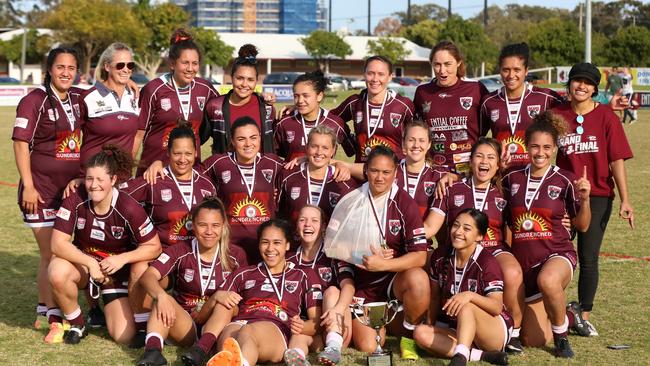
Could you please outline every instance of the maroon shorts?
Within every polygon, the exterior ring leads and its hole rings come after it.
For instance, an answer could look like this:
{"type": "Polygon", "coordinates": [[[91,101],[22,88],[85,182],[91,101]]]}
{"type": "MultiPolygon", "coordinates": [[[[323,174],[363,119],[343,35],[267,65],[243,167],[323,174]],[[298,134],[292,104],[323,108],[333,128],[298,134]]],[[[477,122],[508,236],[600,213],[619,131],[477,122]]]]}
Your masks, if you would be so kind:
{"type": "Polygon", "coordinates": [[[57,212],[62,202],[60,199],[49,198],[43,198],[46,203],[37,202],[37,212],[32,214],[27,212],[21,205],[22,195],[22,186],[18,191],[18,204],[22,213],[25,225],[31,228],[46,227],[53,227],[57,212]]]}
{"type": "Polygon", "coordinates": [[[508,246],[501,242],[496,245],[492,246],[484,246],[484,248],[494,256],[498,256],[498,255],[506,253],[507,254],[511,254],[510,249],[508,246]]]}
{"type": "Polygon", "coordinates": [[[525,288],[525,302],[531,302],[541,298],[542,295],[537,283],[538,276],[545,263],[552,258],[557,257],[564,259],[571,268],[572,274],[575,270],[577,265],[577,258],[575,250],[571,250],[551,254],[541,261],[528,268],[522,268],[523,272],[523,280],[525,288]]]}
{"type": "Polygon", "coordinates": [[[128,296],[128,288],[130,276],[130,265],[126,265],[113,275],[109,276],[111,280],[110,283],[102,285],[95,285],[89,281],[87,287],[91,297],[96,298],[101,295],[104,306],[114,300],[128,296]]]}

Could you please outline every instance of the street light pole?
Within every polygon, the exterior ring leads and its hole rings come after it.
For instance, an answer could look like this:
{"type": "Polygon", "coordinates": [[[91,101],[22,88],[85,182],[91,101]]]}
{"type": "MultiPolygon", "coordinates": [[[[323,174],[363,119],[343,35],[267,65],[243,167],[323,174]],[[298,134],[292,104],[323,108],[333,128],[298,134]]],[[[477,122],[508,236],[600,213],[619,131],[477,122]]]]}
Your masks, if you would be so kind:
{"type": "Polygon", "coordinates": [[[368,36],[371,36],[371,0],[368,0],[368,13],[367,30],[368,36]]]}
{"type": "Polygon", "coordinates": [[[328,15],[328,31],[331,32],[332,32],[332,0],[329,0],[328,15]]]}
{"type": "Polygon", "coordinates": [[[27,31],[24,27],[23,29],[22,44],[21,56],[20,77],[20,82],[23,83],[24,81],[24,72],[26,60],[27,37],[27,31]]]}
{"type": "Polygon", "coordinates": [[[586,0],[585,19],[585,62],[591,62],[591,45],[592,15],[591,0],[586,0]]]}

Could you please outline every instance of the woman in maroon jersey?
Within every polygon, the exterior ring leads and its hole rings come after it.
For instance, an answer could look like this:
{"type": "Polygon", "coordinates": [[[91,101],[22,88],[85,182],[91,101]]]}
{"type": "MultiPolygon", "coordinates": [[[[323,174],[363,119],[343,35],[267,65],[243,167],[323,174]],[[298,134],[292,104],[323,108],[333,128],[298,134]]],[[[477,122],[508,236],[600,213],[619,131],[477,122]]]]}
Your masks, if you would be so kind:
{"type": "Polygon", "coordinates": [[[230,273],[239,267],[238,259],[229,251],[229,226],[226,220],[226,211],[224,205],[218,198],[210,196],[193,208],[191,215],[195,237],[189,245],[177,245],[165,248],[157,260],[153,261],[141,278],[140,282],[154,301],[153,311],[155,315],[149,318],[147,325],[147,334],[144,354],[136,364],[143,366],[167,365],[167,361],[162,354],[163,343],[169,338],[178,346],[189,346],[193,344],[202,326],[211,314],[214,307],[219,300],[215,293],[230,273]],[[167,293],[166,289],[172,273],[175,277],[171,294],[167,293]]]}
{"type": "MultiPolygon", "coordinates": [[[[129,304],[128,291],[146,268],[147,262],[160,255],[160,242],[152,224],[141,206],[128,195],[117,190],[118,178],[131,170],[133,165],[131,154],[111,145],[107,145],[87,163],[85,183],[85,190],[79,190],[65,199],[58,211],[51,242],[54,257],[50,263],[48,273],[55,300],[71,327],[62,338],[65,343],[76,344],[87,334],[84,318],[77,301],[78,289],[89,288],[91,295],[102,296],[108,332],[113,339],[120,343],[129,342],[135,333],[134,318],[139,314],[134,314],[129,304]],[[143,269],[137,273],[134,264],[143,269]]],[[[56,322],[62,322],[60,314],[56,322]]]]}
{"type": "Polygon", "coordinates": [[[316,126],[323,125],[330,127],[336,134],[338,143],[341,144],[347,156],[353,156],[355,152],[354,146],[348,135],[345,123],[337,116],[324,109],[320,105],[325,95],[327,81],[322,71],[317,70],[300,75],[294,82],[293,87],[295,110],[288,116],[281,119],[274,128],[274,139],[277,154],[287,161],[291,161],[295,158],[304,156],[308,137],[310,130],[316,126]]]}
{"type": "Polygon", "coordinates": [[[431,50],[430,61],[436,76],[430,83],[420,85],[416,90],[414,100],[416,117],[427,123],[433,135],[433,142],[432,151],[434,164],[455,172],[467,172],[469,168],[469,158],[471,147],[480,135],[479,124],[479,110],[481,99],[488,93],[486,87],[478,81],[466,80],[466,65],[460,51],[456,45],[449,41],[441,41],[431,50]]]}
{"type": "Polygon", "coordinates": [[[472,207],[461,210],[454,220],[450,231],[451,245],[447,247],[438,247],[433,253],[429,270],[429,274],[433,289],[432,319],[436,320],[434,326],[421,325],[416,328],[414,335],[417,344],[427,351],[439,356],[451,358],[450,365],[457,366],[466,365],[468,361],[482,361],[499,365],[507,365],[507,354],[503,351],[508,341],[513,322],[503,304],[503,278],[497,262],[493,256],[480,245],[489,229],[489,220],[485,213],[472,207]]]}
{"type": "Polygon", "coordinates": [[[500,185],[501,145],[496,139],[481,137],[474,145],[471,150],[470,173],[468,177],[461,181],[454,184],[446,189],[445,194],[441,199],[435,199],[425,222],[425,228],[429,237],[442,231],[445,241],[439,243],[439,247],[447,247],[452,239],[450,229],[459,213],[468,208],[474,208],[486,214],[489,220],[489,225],[485,236],[480,244],[489,252],[495,256],[502,272],[504,284],[503,293],[503,300],[512,316],[514,324],[513,334],[508,345],[508,351],[521,352],[522,347],[519,338],[522,316],[523,291],[522,284],[522,270],[519,264],[506,245],[504,231],[505,221],[504,216],[507,203],[503,196],[500,185]]]}
{"type": "MultiPolygon", "coordinates": [[[[202,78],[196,76],[199,70],[201,55],[200,49],[194,41],[189,33],[182,29],[178,29],[171,35],[170,48],[168,54],[171,72],[151,81],[145,85],[140,96],[140,112],[138,130],[135,140],[135,146],[143,145],[141,164],[135,176],[140,176],[149,165],[156,160],[161,160],[168,163],[166,153],[169,134],[176,125],[176,121],[181,118],[190,122],[197,137],[197,145],[199,145],[198,132],[203,119],[205,104],[219,95],[210,82],[202,78]]],[[[200,162],[200,150],[197,150],[199,160],[200,162]]]]}
{"type": "Polygon", "coordinates": [[[337,147],[336,133],[330,128],[324,125],[315,126],[309,133],[306,149],[306,162],[296,165],[292,170],[284,170],[281,177],[278,198],[279,216],[295,222],[301,208],[307,205],[315,205],[324,210],[325,214],[329,217],[340,198],[358,186],[354,179],[338,181],[334,178],[341,165],[335,166],[331,163],[337,147]]]}
{"type": "Polygon", "coordinates": [[[583,232],[589,227],[591,217],[589,197],[591,186],[587,178],[587,166],[583,167],[582,177],[576,180],[573,173],[551,165],[557,146],[556,141],[564,136],[567,124],[561,118],[547,111],[538,115],[526,131],[525,140],[531,163],[526,167],[515,170],[506,175],[503,180],[504,195],[509,206],[507,219],[512,239],[511,250],[521,265],[523,273],[526,306],[523,313],[522,330],[522,341],[528,346],[541,347],[550,342],[551,334],[555,345],[554,353],[558,357],[568,358],[574,356],[567,337],[568,327],[582,322],[579,312],[572,308],[567,309],[565,289],[571,281],[576,264],[576,253],[570,238],[570,232],[561,224],[566,213],[577,230],[583,232]]]}
{"type": "Polygon", "coordinates": [[[290,334],[302,333],[314,335],[320,312],[318,301],[322,296],[320,288],[316,286],[319,282],[311,271],[306,272],[298,268],[285,257],[290,245],[290,239],[293,235],[290,224],[283,220],[270,220],[259,226],[259,250],[263,260],[257,265],[240,268],[232,273],[216,294],[227,299],[226,304],[218,303],[205,326],[200,340],[181,358],[186,365],[204,365],[208,355],[219,337],[218,349],[223,350],[206,363],[211,366],[246,365],[254,365],[260,362],[278,363],[284,358],[286,362],[293,365],[296,360],[300,359],[305,362],[304,350],[297,348],[288,348],[290,334]],[[299,315],[302,308],[306,309],[308,321],[301,321],[299,315]]]}
{"type": "Polygon", "coordinates": [[[47,324],[46,314],[48,307],[53,307],[49,282],[47,278],[47,270],[51,257],[50,240],[57,210],[61,204],[63,191],[68,182],[79,175],[81,138],[79,112],[79,96],[82,90],[72,87],[77,71],[78,62],[76,50],[58,47],[50,51],[47,58],[46,71],[43,85],[32,91],[21,100],[16,111],[16,117],[12,137],[16,164],[20,177],[18,192],[18,202],[26,225],[31,228],[39,248],[40,260],[37,275],[38,298],[37,317],[34,325],[37,329],[45,328],[47,324]]]}
{"type": "Polygon", "coordinates": [[[202,124],[201,139],[203,143],[211,136],[213,141],[212,154],[227,152],[229,145],[228,140],[232,123],[237,119],[244,116],[252,117],[260,128],[262,135],[262,146],[260,150],[266,153],[273,153],[275,149],[273,143],[273,126],[275,122],[275,111],[272,104],[274,100],[274,95],[261,95],[255,92],[259,73],[258,68],[258,62],[256,58],[258,51],[254,45],[246,44],[239,48],[238,57],[234,59],[231,71],[232,89],[227,93],[211,100],[206,105],[205,112],[208,123],[202,124]]]}
{"type": "MultiPolygon", "coordinates": [[[[581,63],[573,66],[569,73],[569,81],[567,85],[570,102],[557,107],[553,111],[562,117],[569,125],[568,135],[559,140],[560,149],[557,159],[557,166],[572,171],[577,175],[581,173],[582,167],[586,166],[589,180],[592,186],[590,204],[592,214],[589,229],[583,233],[578,232],[578,252],[580,268],[578,284],[578,292],[579,304],[588,330],[575,329],[580,333],[594,336],[598,334],[594,326],[588,321],[592,308],[598,284],[598,261],[601,244],[612,209],[615,183],[620,199],[619,217],[628,221],[631,228],[634,228],[634,213],[629,196],[625,160],[630,159],[633,155],[624,131],[617,117],[608,106],[593,102],[592,97],[597,95],[601,72],[590,63],[581,63]]],[[[571,304],[576,307],[576,303],[571,304]]]]}
{"type": "Polygon", "coordinates": [[[399,95],[395,91],[388,89],[393,73],[393,65],[391,61],[383,56],[375,55],[366,59],[364,66],[364,75],[366,88],[358,94],[352,95],[330,112],[340,117],[345,122],[353,120],[356,139],[356,157],[355,162],[360,163],[365,162],[371,149],[380,144],[388,147],[397,153],[400,159],[404,157],[400,148],[404,132],[404,127],[413,119],[414,109],[413,103],[406,97],[399,95]]]}

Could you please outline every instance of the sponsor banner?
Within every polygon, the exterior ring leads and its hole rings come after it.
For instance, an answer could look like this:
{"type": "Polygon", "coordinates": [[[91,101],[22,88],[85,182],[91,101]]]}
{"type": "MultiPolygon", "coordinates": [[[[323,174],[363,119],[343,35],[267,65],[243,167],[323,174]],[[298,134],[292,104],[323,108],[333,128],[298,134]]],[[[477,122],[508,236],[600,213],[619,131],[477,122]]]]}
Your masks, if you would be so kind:
{"type": "Polygon", "coordinates": [[[262,89],[264,93],[271,93],[275,94],[277,102],[278,101],[284,102],[289,101],[293,101],[293,86],[288,84],[284,85],[263,85],[262,89]]]}

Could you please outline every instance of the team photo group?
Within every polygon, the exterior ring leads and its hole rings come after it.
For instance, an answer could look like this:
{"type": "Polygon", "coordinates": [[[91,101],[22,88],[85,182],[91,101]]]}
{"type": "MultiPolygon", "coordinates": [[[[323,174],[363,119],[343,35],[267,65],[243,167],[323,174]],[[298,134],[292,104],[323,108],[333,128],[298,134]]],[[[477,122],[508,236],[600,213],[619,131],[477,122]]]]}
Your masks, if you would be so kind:
{"type": "Polygon", "coordinates": [[[447,358],[452,366],[478,361],[504,366],[528,347],[546,347],[558,358],[573,358],[572,336],[597,336],[598,316],[591,317],[599,279],[598,256],[611,211],[634,228],[634,209],[629,197],[625,161],[633,156],[617,113],[625,108],[627,98],[616,95],[603,103],[596,101],[602,77],[598,68],[590,63],[574,64],[562,94],[527,83],[529,49],[525,42],[502,47],[497,63],[503,86],[490,93],[482,83],[467,78],[463,52],[453,42],[443,41],[432,47],[429,58],[435,78],[418,86],[412,100],[388,88],[394,67],[384,56],[367,57],[362,71],[367,87],[330,110],[323,107],[328,80],[320,70],[301,74],[293,84],[293,104],[279,107],[273,94],[256,92],[259,75],[256,46],[243,44],[228,70],[233,88],[221,96],[209,81],[198,76],[203,54],[189,33],[180,28],[170,35],[168,71],[139,89],[130,79],[135,67],[133,51],[126,43],[112,43],[99,57],[92,87],[83,90],[73,85],[80,67],[76,50],[61,46],[48,51],[44,84],[24,96],[17,108],[12,140],[19,175],[18,204],[40,250],[34,328],[42,330],[45,344],[66,343],[70,353],[94,329],[103,327],[115,342],[140,349],[135,365],[168,365],[162,347],[176,345],[183,365],[244,366],[267,363],[338,365],[347,346],[378,357],[387,336],[396,337],[400,350],[393,359],[447,358]],[[579,267],[577,299],[568,298],[566,291],[579,267]],[[379,327],[370,319],[378,307],[385,314],[379,327]],[[203,145],[211,146],[211,156],[200,156],[203,145]]]}

